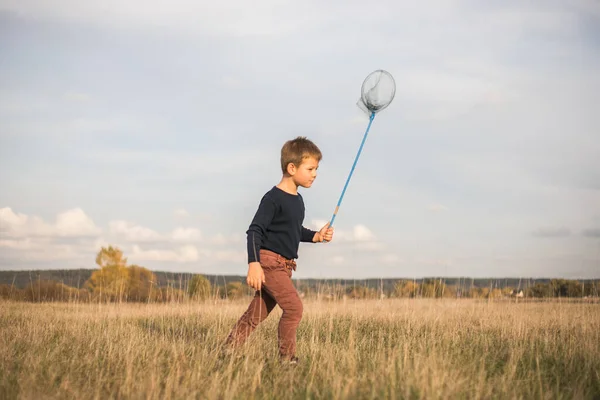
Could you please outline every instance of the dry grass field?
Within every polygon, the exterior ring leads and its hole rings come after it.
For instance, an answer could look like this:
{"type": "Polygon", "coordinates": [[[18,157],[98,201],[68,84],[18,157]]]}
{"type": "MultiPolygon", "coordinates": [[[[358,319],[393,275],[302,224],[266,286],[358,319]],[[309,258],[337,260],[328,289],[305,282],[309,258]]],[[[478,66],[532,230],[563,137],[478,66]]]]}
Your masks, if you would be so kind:
{"type": "Polygon", "coordinates": [[[234,399],[263,398],[283,399],[356,398],[360,399],[477,398],[541,399],[600,398],[600,305],[564,302],[493,302],[470,300],[439,300],[392,299],[330,302],[307,301],[298,334],[298,350],[301,363],[295,367],[278,365],[276,349],[276,327],[281,311],[277,308],[250,339],[240,357],[220,357],[219,345],[248,303],[224,301],[195,304],[105,304],[0,302],[0,398],[5,399],[96,399],[115,398],[138,399],[234,399]]]}

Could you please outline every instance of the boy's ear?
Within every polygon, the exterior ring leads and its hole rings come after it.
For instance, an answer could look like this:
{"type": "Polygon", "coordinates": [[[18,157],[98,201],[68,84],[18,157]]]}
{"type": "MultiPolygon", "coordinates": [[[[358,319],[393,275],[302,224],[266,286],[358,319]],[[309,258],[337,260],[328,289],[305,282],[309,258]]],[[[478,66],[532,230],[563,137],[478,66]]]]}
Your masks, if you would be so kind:
{"type": "Polygon", "coordinates": [[[287,173],[291,176],[292,176],[296,173],[297,169],[296,165],[293,163],[288,163],[287,168],[287,173]]]}

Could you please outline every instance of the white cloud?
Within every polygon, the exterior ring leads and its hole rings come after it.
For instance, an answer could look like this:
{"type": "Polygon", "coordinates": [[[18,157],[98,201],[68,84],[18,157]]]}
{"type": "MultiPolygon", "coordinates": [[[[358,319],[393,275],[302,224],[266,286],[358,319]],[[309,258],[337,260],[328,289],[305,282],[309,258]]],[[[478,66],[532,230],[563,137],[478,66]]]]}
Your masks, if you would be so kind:
{"type": "Polygon", "coordinates": [[[0,247],[4,247],[12,249],[24,250],[29,249],[32,247],[32,243],[31,239],[27,238],[25,239],[4,239],[0,240],[0,247]]]}
{"type": "MultiPolygon", "coordinates": [[[[368,227],[363,224],[358,224],[353,227],[351,231],[340,230],[336,229],[334,232],[334,237],[333,242],[338,242],[350,244],[359,250],[371,252],[376,251],[381,251],[385,249],[386,245],[378,239],[374,233],[368,227]]],[[[313,220],[308,228],[315,230],[317,230],[324,226],[328,221],[319,220],[313,220]]]]}
{"type": "Polygon", "coordinates": [[[304,225],[308,228],[314,230],[319,230],[329,222],[329,221],[317,219],[313,219],[310,224],[304,225]]]}
{"type": "Polygon", "coordinates": [[[155,231],[149,228],[138,225],[132,222],[121,220],[116,220],[109,222],[109,230],[110,234],[128,241],[133,242],[156,241],[163,239],[161,235],[155,231]]]}
{"type": "Polygon", "coordinates": [[[101,229],[97,227],[91,218],[85,214],[85,212],[79,208],[71,209],[57,215],[56,220],[54,224],[48,224],[39,217],[14,212],[10,207],[0,208],[0,231],[4,236],[13,238],[42,236],[71,237],[87,237],[97,235],[101,233],[101,229]]]}
{"type": "Polygon", "coordinates": [[[10,207],[5,207],[0,210],[0,231],[4,236],[13,238],[29,236],[47,236],[52,234],[54,230],[51,226],[45,223],[41,218],[20,213],[15,213],[10,207]]]}
{"type": "Polygon", "coordinates": [[[185,228],[179,227],[174,230],[171,234],[171,239],[175,241],[182,242],[199,242],[202,238],[200,230],[196,228],[185,228]]]}
{"type": "Polygon", "coordinates": [[[114,244],[112,244],[112,243],[103,237],[97,237],[90,246],[90,249],[97,252],[98,251],[103,247],[108,247],[114,244]]]}
{"type": "Polygon", "coordinates": [[[375,236],[371,230],[364,225],[360,224],[355,226],[353,232],[353,236],[356,241],[371,241],[375,240],[375,236]]]}
{"type": "Polygon", "coordinates": [[[158,261],[182,263],[193,262],[198,261],[200,254],[196,246],[190,245],[182,246],[175,250],[162,250],[156,249],[144,250],[138,245],[133,245],[132,252],[129,258],[132,262],[143,261],[158,261]]]}
{"type": "MultiPolygon", "coordinates": [[[[376,238],[372,231],[367,227],[363,224],[358,224],[353,227],[351,232],[335,229],[334,232],[334,240],[355,241],[368,241],[375,240],[376,238]]],[[[328,223],[328,221],[316,219],[311,221],[311,222],[307,227],[313,230],[319,230],[328,223]]]]}
{"type": "Polygon", "coordinates": [[[94,237],[99,235],[102,231],[84,211],[79,208],[72,209],[58,214],[53,224],[46,223],[41,217],[14,212],[10,207],[0,208],[0,233],[2,237],[0,241],[0,248],[4,249],[1,253],[2,264],[6,264],[12,267],[31,262],[69,261],[78,265],[84,257],[93,260],[94,251],[91,246],[94,237]]]}
{"type": "MultiPolygon", "coordinates": [[[[79,208],[66,211],[57,215],[55,224],[49,224],[38,217],[14,212],[10,207],[0,208],[0,248],[6,249],[1,257],[5,263],[32,261],[70,260],[78,263],[85,259],[91,265],[98,250],[102,247],[113,245],[121,248],[132,262],[165,262],[188,263],[204,259],[219,263],[244,263],[246,259],[245,251],[225,250],[218,250],[207,248],[201,248],[191,244],[175,246],[175,243],[203,242],[201,230],[191,227],[179,227],[164,235],[150,228],[126,220],[114,220],[109,222],[109,228],[102,237],[102,232],[86,214],[79,208]],[[71,241],[67,244],[62,243],[66,237],[71,241]],[[140,246],[140,242],[148,243],[145,247],[140,246]]],[[[242,241],[239,234],[230,235],[217,234],[205,243],[213,246],[238,244],[242,241]]]]}
{"type": "Polygon", "coordinates": [[[56,231],[59,236],[70,236],[74,237],[81,236],[93,236],[98,235],[102,230],[96,227],[92,219],[83,212],[79,207],[65,212],[58,215],[56,221],[56,231]]]}

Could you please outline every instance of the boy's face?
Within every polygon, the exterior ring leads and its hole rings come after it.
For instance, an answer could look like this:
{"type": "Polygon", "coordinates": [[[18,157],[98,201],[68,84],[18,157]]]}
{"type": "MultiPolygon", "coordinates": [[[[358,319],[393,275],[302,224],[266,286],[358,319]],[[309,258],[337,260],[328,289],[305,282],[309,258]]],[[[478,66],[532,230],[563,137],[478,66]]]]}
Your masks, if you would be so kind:
{"type": "Polygon", "coordinates": [[[316,178],[319,165],[319,163],[316,159],[312,157],[308,157],[303,160],[300,166],[297,167],[293,166],[289,169],[295,171],[292,175],[294,180],[297,185],[307,188],[311,187],[313,182],[316,178]]]}

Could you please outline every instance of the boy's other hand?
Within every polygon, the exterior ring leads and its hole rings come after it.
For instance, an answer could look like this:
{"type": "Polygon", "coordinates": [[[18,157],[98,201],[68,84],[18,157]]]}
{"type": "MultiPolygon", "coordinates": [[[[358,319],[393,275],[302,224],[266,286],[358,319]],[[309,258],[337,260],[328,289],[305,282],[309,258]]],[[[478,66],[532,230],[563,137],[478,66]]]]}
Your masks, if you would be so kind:
{"type": "Polygon", "coordinates": [[[251,262],[249,264],[247,278],[247,284],[256,290],[260,290],[264,282],[265,284],[265,277],[264,272],[259,262],[251,262]]]}
{"type": "Polygon", "coordinates": [[[331,242],[333,238],[334,228],[330,228],[330,223],[328,223],[320,229],[316,236],[317,236],[318,242],[323,242],[323,241],[327,242],[331,242]]]}

